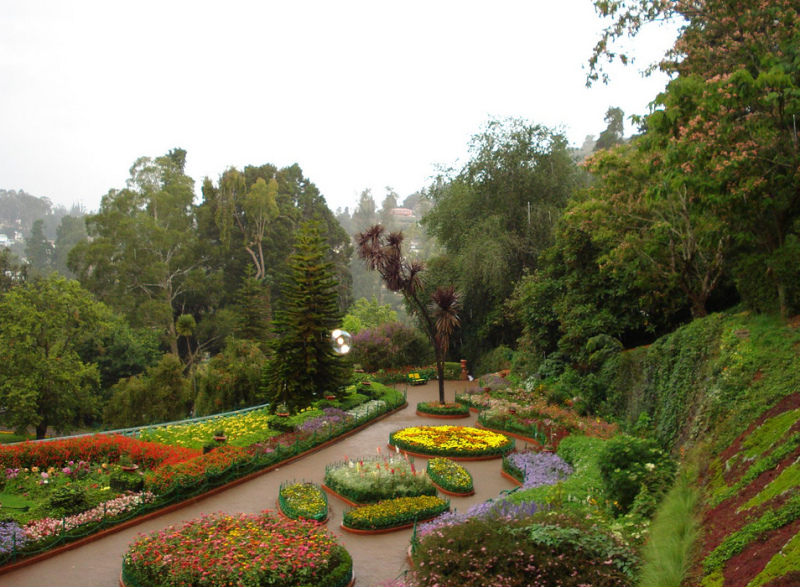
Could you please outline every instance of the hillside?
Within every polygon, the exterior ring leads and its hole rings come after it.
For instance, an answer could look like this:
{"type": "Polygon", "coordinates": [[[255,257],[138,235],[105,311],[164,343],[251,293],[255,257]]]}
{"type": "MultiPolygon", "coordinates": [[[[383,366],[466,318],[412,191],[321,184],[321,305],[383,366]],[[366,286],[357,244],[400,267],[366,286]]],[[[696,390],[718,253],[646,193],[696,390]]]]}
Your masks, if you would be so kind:
{"type": "Polygon", "coordinates": [[[800,385],[800,323],[797,319],[787,324],[778,319],[744,313],[731,315],[717,314],[695,321],[649,346],[617,354],[606,362],[600,376],[610,385],[605,406],[630,424],[651,421],[653,435],[682,460],[682,467],[697,487],[700,495],[698,516],[702,524],[701,539],[694,546],[695,555],[687,584],[705,587],[800,585],[800,385]]]}

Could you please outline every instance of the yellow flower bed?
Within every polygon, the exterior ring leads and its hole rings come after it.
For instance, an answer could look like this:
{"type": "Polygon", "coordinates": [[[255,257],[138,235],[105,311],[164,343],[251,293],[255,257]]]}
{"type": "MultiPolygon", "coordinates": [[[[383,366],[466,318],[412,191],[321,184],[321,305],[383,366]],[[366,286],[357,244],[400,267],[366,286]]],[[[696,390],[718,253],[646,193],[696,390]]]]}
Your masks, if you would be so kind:
{"type": "Polygon", "coordinates": [[[366,505],[345,511],[343,518],[343,523],[346,528],[365,530],[378,530],[400,526],[431,518],[449,510],[449,502],[435,496],[420,496],[416,497],[403,497],[385,501],[375,504],[366,505]]]}
{"type": "Polygon", "coordinates": [[[267,408],[236,415],[213,418],[201,422],[171,425],[158,428],[143,430],[138,438],[142,440],[199,449],[212,438],[216,431],[222,429],[230,444],[234,446],[248,446],[257,442],[261,442],[280,433],[269,429],[269,414],[267,408]]]}
{"type": "Polygon", "coordinates": [[[467,457],[497,455],[510,451],[514,446],[514,441],[505,435],[490,431],[466,426],[420,426],[406,428],[395,432],[390,435],[390,444],[399,448],[414,452],[439,456],[467,457]]]}

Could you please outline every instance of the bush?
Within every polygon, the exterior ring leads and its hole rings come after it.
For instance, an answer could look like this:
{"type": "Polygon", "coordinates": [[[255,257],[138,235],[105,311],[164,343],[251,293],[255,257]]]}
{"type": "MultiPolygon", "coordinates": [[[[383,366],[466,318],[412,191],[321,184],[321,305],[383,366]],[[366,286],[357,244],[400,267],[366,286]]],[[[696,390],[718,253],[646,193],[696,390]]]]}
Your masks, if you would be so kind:
{"type": "Polygon", "coordinates": [[[628,512],[641,492],[645,492],[655,501],[647,506],[654,508],[661,496],[672,484],[676,468],[674,461],[658,445],[655,440],[638,438],[625,435],[621,435],[611,439],[604,444],[598,456],[598,461],[606,497],[613,503],[616,514],[628,512]]]}
{"type": "Polygon", "coordinates": [[[396,322],[382,325],[376,328],[363,330],[353,337],[353,345],[351,353],[352,362],[361,364],[364,371],[373,372],[383,369],[398,369],[408,365],[422,365],[430,363],[433,359],[433,349],[426,336],[416,329],[396,322]]]}
{"type": "Polygon", "coordinates": [[[85,489],[76,485],[65,485],[54,490],[48,501],[48,505],[51,511],[61,516],[67,516],[76,514],[86,510],[89,506],[85,489]]]}
{"type": "Polygon", "coordinates": [[[473,371],[476,376],[490,373],[494,373],[506,369],[510,369],[514,353],[509,347],[502,345],[501,346],[481,356],[476,363],[473,371]]]}
{"type": "Polygon", "coordinates": [[[144,486],[144,477],[136,473],[125,472],[120,470],[117,470],[112,472],[109,478],[109,486],[114,490],[120,492],[138,492],[142,490],[144,486]]]}

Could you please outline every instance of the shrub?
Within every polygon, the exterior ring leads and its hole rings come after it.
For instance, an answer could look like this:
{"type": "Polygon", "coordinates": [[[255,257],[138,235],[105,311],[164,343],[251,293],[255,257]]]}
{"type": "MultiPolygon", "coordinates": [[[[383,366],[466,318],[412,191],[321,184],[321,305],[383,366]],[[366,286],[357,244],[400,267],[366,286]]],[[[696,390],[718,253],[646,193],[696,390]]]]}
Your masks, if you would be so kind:
{"type": "Polygon", "coordinates": [[[396,322],[369,329],[363,330],[353,337],[353,344],[351,355],[353,362],[361,364],[364,371],[373,372],[383,369],[398,369],[407,365],[422,365],[429,364],[433,359],[433,350],[427,338],[415,328],[396,322]]]}
{"type": "Polygon", "coordinates": [[[549,513],[516,516],[475,516],[460,523],[438,527],[435,531],[420,531],[422,537],[413,554],[414,569],[413,585],[437,585],[441,587],[476,587],[486,585],[486,578],[491,576],[493,587],[542,587],[554,585],[570,586],[589,585],[596,587],[633,585],[632,572],[635,562],[635,555],[609,532],[604,531],[576,516],[549,513]]]}
{"type": "Polygon", "coordinates": [[[71,484],[56,488],[52,493],[48,500],[48,505],[52,512],[62,516],[67,516],[79,513],[88,508],[88,503],[85,489],[78,485],[71,484]]]}
{"type": "Polygon", "coordinates": [[[114,490],[120,492],[138,492],[142,490],[144,486],[144,477],[136,473],[125,472],[120,470],[114,470],[109,477],[109,486],[114,490]]]}
{"type": "Polygon", "coordinates": [[[473,370],[476,375],[481,375],[489,373],[494,373],[502,370],[511,368],[511,363],[514,353],[509,347],[502,345],[483,355],[477,361],[473,370]]]}
{"type": "Polygon", "coordinates": [[[607,498],[614,503],[616,513],[624,513],[628,512],[639,494],[644,488],[654,500],[658,500],[671,485],[675,474],[675,463],[658,445],[655,440],[638,438],[625,435],[620,435],[607,441],[598,455],[601,476],[607,498]]]}

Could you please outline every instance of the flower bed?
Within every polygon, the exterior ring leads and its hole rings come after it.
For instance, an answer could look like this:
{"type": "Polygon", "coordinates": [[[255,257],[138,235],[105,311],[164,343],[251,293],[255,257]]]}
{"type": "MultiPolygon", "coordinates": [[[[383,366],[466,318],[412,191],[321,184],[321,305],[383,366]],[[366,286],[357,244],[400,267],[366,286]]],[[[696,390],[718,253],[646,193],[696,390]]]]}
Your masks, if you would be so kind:
{"type": "Polygon", "coordinates": [[[416,469],[412,459],[405,459],[398,457],[374,457],[365,459],[350,460],[326,466],[325,485],[338,494],[354,503],[365,504],[398,497],[408,497],[425,495],[434,496],[437,490],[426,473],[416,469]]]}
{"type": "Polygon", "coordinates": [[[389,440],[389,444],[404,450],[424,455],[443,456],[454,458],[499,457],[514,448],[514,440],[502,434],[470,427],[456,426],[421,426],[402,429],[392,433],[389,440]]]}
{"type": "Polygon", "coordinates": [[[513,453],[503,459],[502,470],[522,484],[523,490],[547,485],[553,485],[569,477],[573,472],[573,468],[556,454],[530,451],[525,452],[513,453]]]}
{"type": "Polygon", "coordinates": [[[238,447],[222,446],[213,451],[176,464],[161,467],[154,471],[148,473],[145,478],[145,488],[157,494],[161,495],[177,488],[192,488],[206,481],[209,477],[221,475],[238,465],[250,464],[254,457],[246,450],[238,447]]]}
{"type": "Polygon", "coordinates": [[[385,401],[381,400],[371,400],[348,411],[346,413],[358,422],[364,421],[371,417],[372,417],[379,413],[386,411],[387,405],[385,401]]]}
{"type": "Polygon", "coordinates": [[[269,428],[270,415],[267,408],[244,413],[212,418],[198,422],[186,424],[175,424],[162,427],[142,430],[140,434],[140,439],[170,445],[199,449],[214,436],[215,432],[223,429],[229,444],[242,447],[263,441],[280,433],[269,428]]]}
{"type": "Polygon", "coordinates": [[[417,415],[427,415],[445,417],[453,417],[457,418],[464,417],[468,417],[470,412],[468,407],[457,403],[421,402],[417,404],[417,415]]]}
{"type": "Polygon", "coordinates": [[[345,511],[342,526],[346,529],[373,531],[392,529],[398,529],[422,520],[430,519],[449,510],[449,502],[435,496],[419,496],[393,499],[358,507],[345,511]]]}
{"type": "Polygon", "coordinates": [[[149,470],[158,466],[181,462],[200,454],[200,451],[148,442],[118,435],[93,435],[68,438],[50,441],[27,442],[10,446],[0,446],[0,469],[6,469],[60,466],[71,461],[82,461],[94,463],[117,463],[122,455],[128,455],[132,461],[149,470]]]}
{"type": "Polygon", "coordinates": [[[230,585],[268,585],[280,587],[315,585],[337,587],[348,585],[352,577],[352,559],[345,549],[339,545],[321,524],[312,521],[282,519],[267,512],[260,514],[240,514],[236,516],[211,515],[190,522],[178,529],[170,528],[140,538],[132,544],[123,559],[123,581],[141,587],[192,585],[219,587],[230,585]]]}
{"type": "Polygon", "coordinates": [[[294,519],[302,518],[322,522],[326,520],[328,515],[328,504],[327,497],[319,485],[309,482],[281,484],[279,495],[279,505],[282,512],[288,517],[294,519]]]}
{"type": "Polygon", "coordinates": [[[427,467],[427,472],[433,483],[444,492],[457,495],[470,495],[474,494],[474,489],[473,480],[469,472],[463,467],[457,463],[449,459],[440,457],[429,460],[427,467]]]}

